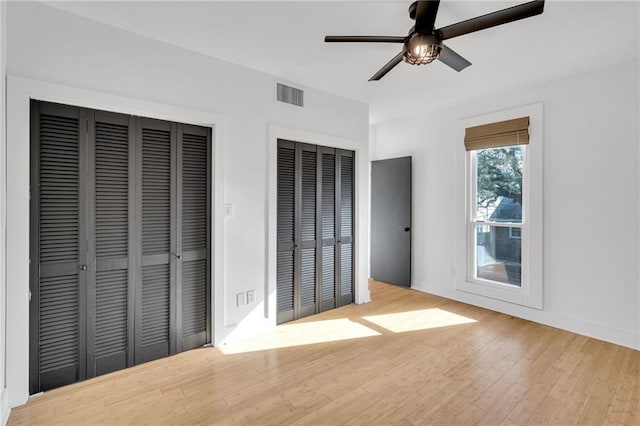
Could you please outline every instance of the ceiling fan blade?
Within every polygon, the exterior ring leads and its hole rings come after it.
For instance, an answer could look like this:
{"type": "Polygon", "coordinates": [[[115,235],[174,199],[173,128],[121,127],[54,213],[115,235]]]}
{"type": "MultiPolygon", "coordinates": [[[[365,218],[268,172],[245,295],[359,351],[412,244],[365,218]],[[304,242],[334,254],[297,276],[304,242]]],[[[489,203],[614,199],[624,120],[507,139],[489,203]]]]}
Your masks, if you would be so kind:
{"type": "Polygon", "coordinates": [[[420,0],[417,2],[415,31],[419,32],[430,33],[433,31],[436,17],[440,1],[438,0],[420,0]]]}
{"type": "Polygon", "coordinates": [[[375,81],[379,80],[383,77],[392,69],[398,64],[402,61],[402,58],[404,54],[404,51],[402,51],[392,59],[370,78],[369,81],[375,81]]]}
{"type": "Polygon", "coordinates": [[[453,50],[443,44],[441,52],[438,58],[439,60],[450,67],[459,72],[472,64],[463,57],[453,50]]]}
{"type": "Polygon", "coordinates": [[[406,41],[406,37],[402,36],[326,36],[324,42],[360,42],[383,43],[403,43],[406,41]]]}
{"type": "Polygon", "coordinates": [[[451,38],[515,21],[541,14],[544,8],[544,0],[535,0],[530,2],[508,8],[450,25],[436,30],[436,32],[443,41],[451,38]]]}

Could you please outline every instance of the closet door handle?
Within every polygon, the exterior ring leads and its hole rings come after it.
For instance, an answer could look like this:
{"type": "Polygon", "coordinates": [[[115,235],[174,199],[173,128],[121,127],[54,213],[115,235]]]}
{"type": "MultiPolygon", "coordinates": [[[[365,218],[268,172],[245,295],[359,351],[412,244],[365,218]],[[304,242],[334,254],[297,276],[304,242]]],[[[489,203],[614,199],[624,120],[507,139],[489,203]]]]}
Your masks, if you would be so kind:
{"type": "Polygon", "coordinates": [[[81,265],[79,269],[83,271],[86,270],[87,270],[87,266],[85,265],[81,265]]]}
{"type": "Polygon", "coordinates": [[[176,255],[177,260],[182,260],[182,255],[176,255]]]}

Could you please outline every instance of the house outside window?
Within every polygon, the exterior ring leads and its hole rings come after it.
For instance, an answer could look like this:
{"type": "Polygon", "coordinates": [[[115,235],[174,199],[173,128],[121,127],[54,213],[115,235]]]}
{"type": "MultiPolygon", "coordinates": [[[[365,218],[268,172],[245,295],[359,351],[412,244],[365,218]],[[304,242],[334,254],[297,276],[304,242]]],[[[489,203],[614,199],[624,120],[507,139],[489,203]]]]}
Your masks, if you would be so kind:
{"type": "Polygon", "coordinates": [[[521,239],[521,228],[509,228],[509,238],[514,239],[521,239]]]}

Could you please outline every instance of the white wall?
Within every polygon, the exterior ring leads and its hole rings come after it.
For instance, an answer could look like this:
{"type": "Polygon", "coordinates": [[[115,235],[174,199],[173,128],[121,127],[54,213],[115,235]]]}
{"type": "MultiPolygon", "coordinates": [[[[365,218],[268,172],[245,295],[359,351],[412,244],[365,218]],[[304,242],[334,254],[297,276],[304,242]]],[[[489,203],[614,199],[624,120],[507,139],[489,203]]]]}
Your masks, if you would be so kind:
{"type": "MultiPolygon", "coordinates": [[[[356,150],[358,174],[356,183],[359,189],[357,219],[356,300],[362,302],[369,300],[367,282],[368,236],[368,107],[364,104],[309,89],[305,90],[305,109],[274,103],[274,77],[158,42],[107,26],[37,3],[13,2],[9,5],[7,74],[19,77],[10,79],[8,90],[9,128],[10,142],[9,163],[28,158],[24,103],[27,96],[46,93],[48,100],[66,101],[96,107],[110,106],[125,112],[181,118],[186,121],[215,125],[215,163],[217,180],[214,184],[215,243],[214,262],[214,337],[217,345],[238,330],[255,330],[274,325],[275,317],[264,318],[271,307],[264,306],[276,289],[269,277],[270,242],[273,238],[269,202],[274,194],[269,182],[273,180],[275,153],[272,129],[277,127],[279,135],[304,135],[310,142],[332,145],[356,150]],[[256,290],[256,304],[239,308],[235,307],[235,293],[250,289],[256,290]],[[234,218],[222,219],[222,203],[234,203],[234,218]],[[205,117],[214,117],[212,123],[205,117]]],[[[8,281],[9,294],[7,350],[9,403],[13,406],[26,402],[28,373],[26,369],[28,308],[26,302],[28,291],[27,260],[23,245],[19,252],[15,251],[8,281]]],[[[8,177],[9,199],[7,217],[20,225],[11,238],[26,237],[24,211],[28,207],[25,176],[20,177],[17,163],[8,177]]]]}
{"type": "Polygon", "coordinates": [[[639,107],[638,60],[535,86],[498,93],[417,118],[379,124],[370,133],[372,160],[409,155],[414,155],[413,288],[519,316],[634,348],[640,348],[639,203],[639,107]],[[455,280],[465,278],[465,271],[455,270],[456,258],[460,252],[454,241],[458,227],[456,209],[465,207],[456,204],[456,182],[465,169],[455,160],[463,146],[458,134],[458,121],[465,118],[539,102],[544,103],[544,230],[543,235],[544,303],[541,311],[456,291],[455,280]]]}
{"type": "MultiPolygon", "coordinates": [[[[6,304],[6,208],[6,186],[5,173],[0,173],[0,424],[5,424],[9,414],[6,388],[5,373],[5,355],[6,341],[5,336],[6,332],[5,317],[3,308],[6,304]]],[[[6,28],[7,4],[5,1],[0,1],[0,169],[4,170],[6,162],[6,95],[6,48],[7,32],[6,28]]]]}

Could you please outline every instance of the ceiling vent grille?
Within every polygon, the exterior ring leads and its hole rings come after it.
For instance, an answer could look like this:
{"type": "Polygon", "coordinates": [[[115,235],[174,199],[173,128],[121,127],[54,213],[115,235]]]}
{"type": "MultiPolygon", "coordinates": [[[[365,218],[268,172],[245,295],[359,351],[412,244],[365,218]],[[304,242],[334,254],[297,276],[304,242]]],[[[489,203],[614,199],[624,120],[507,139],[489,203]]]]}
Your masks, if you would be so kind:
{"type": "Polygon", "coordinates": [[[300,107],[304,107],[304,91],[296,88],[279,83],[276,83],[276,91],[277,101],[281,102],[286,103],[300,107]]]}

